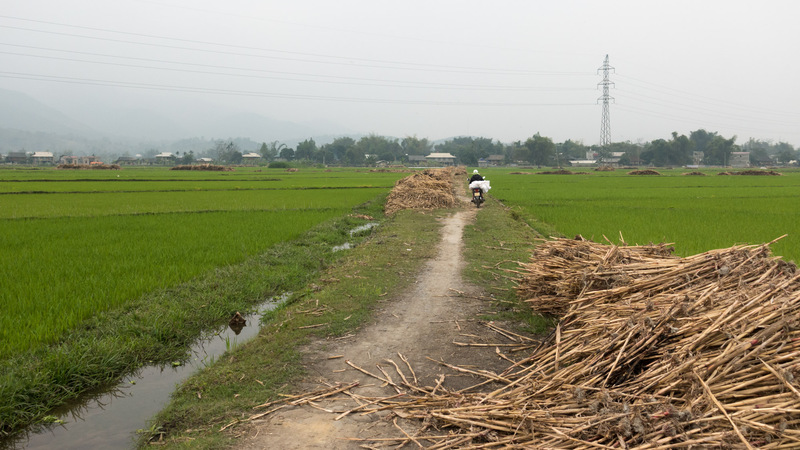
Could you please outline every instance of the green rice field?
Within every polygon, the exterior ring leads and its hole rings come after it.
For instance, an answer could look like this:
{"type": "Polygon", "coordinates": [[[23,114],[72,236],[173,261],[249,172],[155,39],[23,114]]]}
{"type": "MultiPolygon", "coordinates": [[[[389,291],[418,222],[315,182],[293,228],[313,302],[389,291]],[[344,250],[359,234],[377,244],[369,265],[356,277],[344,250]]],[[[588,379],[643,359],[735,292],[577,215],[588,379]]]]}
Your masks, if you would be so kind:
{"type": "Polygon", "coordinates": [[[719,176],[720,170],[705,170],[706,176],[687,176],[685,169],[658,170],[661,175],[629,175],[627,170],[603,172],[574,168],[570,171],[583,173],[568,175],[541,174],[542,170],[483,169],[482,174],[491,181],[491,195],[516,209],[532,223],[538,221],[550,225],[546,230],[562,236],[571,237],[579,234],[594,241],[620,243],[620,235],[627,244],[673,243],[678,255],[685,256],[717,248],[725,248],[738,244],[761,244],[788,235],[771,246],[773,252],[787,260],[800,261],[800,222],[796,213],[800,207],[800,170],[781,170],[782,176],[757,176],[751,175],[719,176]]]}
{"type": "Polygon", "coordinates": [[[146,293],[182,283],[218,267],[239,263],[279,242],[291,240],[323,221],[348,214],[353,207],[383,195],[405,174],[346,170],[329,172],[310,169],[297,172],[240,168],[232,172],[204,172],[172,171],[162,168],[134,168],[109,171],[76,171],[49,169],[0,169],[0,288],[0,358],[54,342],[97,312],[120,307],[146,293]]]}

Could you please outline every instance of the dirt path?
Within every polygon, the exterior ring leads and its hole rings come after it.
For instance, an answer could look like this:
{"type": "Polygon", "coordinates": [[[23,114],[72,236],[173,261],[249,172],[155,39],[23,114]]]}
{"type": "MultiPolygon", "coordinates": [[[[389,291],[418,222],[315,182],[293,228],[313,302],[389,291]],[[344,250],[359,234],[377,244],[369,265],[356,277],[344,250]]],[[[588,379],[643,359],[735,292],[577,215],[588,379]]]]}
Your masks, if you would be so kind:
{"type": "MultiPolygon", "coordinates": [[[[508,365],[496,355],[493,347],[481,348],[455,346],[452,341],[498,342],[498,338],[475,318],[491,304],[475,298],[480,296],[480,289],[462,280],[462,233],[465,225],[475,218],[475,209],[463,209],[443,220],[442,237],[436,258],[428,262],[415,284],[406,291],[384,301],[371,323],[347,339],[315,343],[307,349],[307,364],[310,373],[315,374],[306,384],[309,391],[336,383],[349,384],[356,381],[360,384],[350,392],[367,397],[386,397],[397,394],[395,390],[353,368],[346,361],[380,376],[379,364],[399,382],[395,369],[387,360],[392,360],[409,373],[400,353],[407,359],[422,385],[433,386],[441,374],[446,374],[444,386],[457,389],[473,385],[482,380],[459,374],[427,358],[461,366],[473,366],[500,371],[508,365]]],[[[341,413],[359,405],[344,395],[331,400],[321,401],[316,405],[330,412],[310,406],[283,409],[252,425],[240,443],[241,449],[340,449],[363,448],[369,441],[353,441],[348,438],[400,437],[404,431],[413,435],[419,427],[419,423],[402,421],[388,415],[352,413],[339,420],[334,420],[341,413]]]]}

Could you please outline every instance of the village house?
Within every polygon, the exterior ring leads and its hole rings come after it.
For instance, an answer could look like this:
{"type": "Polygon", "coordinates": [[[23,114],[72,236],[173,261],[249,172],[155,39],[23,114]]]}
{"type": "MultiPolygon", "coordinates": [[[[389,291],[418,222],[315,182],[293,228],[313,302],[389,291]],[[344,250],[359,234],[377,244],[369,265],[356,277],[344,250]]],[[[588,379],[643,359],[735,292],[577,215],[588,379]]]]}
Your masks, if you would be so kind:
{"type": "Polygon", "coordinates": [[[28,155],[24,152],[9,152],[5,159],[7,163],[18,164],[26,164],[28,161],[28,155]]]}
{"type": "Polygon", "coordinates": [[[439,165],[450,166],[455,165],[456,157],[449,153],[431,153],[425,157],[427,162],[433,163],[439,165]]]}
{"type": "Polygon", "coordinates": [[[730,159],[729,163],[730,167],[741,168],[745,168],[750,167],[750,152],[731,152],[730,159]]]}
{"type": "Polygon", "coordinates": [[[155,159],[156,163],[161,164],[172,164],[174,163],[176,158],[174,154],[170,152],[163,152],[156,155],[155,154],[155,159]]]}
{"type": "Polygon", "coordinates": [[[100,158],[96,156],[92,155],[88,156],[82,156],[64,155],[60,157],[59,162],[60,164],[83,165],[88,165],[94,162],[100,162],[100,158]]]}
{"type": "Polygon", "coordinates": [[[259,153],[251,152],[242,155],[242,160],[245,165],[255,165],[260,161],[262,157],[259,153]]]}
{"type": "Polygon", "coordinates": [[[55,158],[52,152],[34,152],[32,156],[31,155],[31,160],[34,165],[51,165],[55,163],[55,158]]]}

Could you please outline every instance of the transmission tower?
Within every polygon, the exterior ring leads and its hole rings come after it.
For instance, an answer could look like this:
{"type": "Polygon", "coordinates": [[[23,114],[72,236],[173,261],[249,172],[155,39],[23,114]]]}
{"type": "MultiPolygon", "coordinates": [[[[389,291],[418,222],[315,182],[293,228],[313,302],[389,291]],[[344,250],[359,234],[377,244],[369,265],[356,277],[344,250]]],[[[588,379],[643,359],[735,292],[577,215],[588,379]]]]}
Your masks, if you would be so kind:
{"type": "Polygon", "coordinates": [[[606,54],[603,64],[598,70],[598,72],[602,71],[603,79],[598,85],[598,87],[602,86],[602,96],[598,98],[598,102],[602,100],[601,133],[601,146],[605,148],[610,144],[610,123],[609,102],[615,99],[608,94],[610,89],[615,84],[609,80],[609,73],[615,69],[609,64],[609,58],[606,54]]]}

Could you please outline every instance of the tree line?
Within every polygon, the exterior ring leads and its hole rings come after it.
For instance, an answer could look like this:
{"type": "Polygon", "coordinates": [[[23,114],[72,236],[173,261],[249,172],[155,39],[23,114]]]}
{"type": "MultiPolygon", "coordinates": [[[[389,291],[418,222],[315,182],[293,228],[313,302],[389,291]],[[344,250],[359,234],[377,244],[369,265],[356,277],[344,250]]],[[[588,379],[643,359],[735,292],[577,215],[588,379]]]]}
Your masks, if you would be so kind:
{"type": "MultiPolygon", "coordinates": [[[[773,143],[752,138],[742,145],[736,144],[736,136],[726,138],[717,133],[700,129],[684,135],[673,132],[670,139],[657,139],[647,143],[616,142],[604,147],[596,145],[588,146],[579,141],[567,140],[557,144],[550,138],[537,133],[524,141],[518,141],[507,144],[485,137],[458,137],[435,144],[427,139],[414,136],[397,139],[372,134],[356,140],[350,137],[341,137],[320,146],[311,138],[301,142],[294,148],[278,141],[262,143],[258,152],[265,161],[281,160],[330,165],[355,166],[374,165],[380,161],[388,163],[409,163],[409,156],[424,156],[433,152],[453,154],[458,164],[474,166],[481,160],[493,155],[500,155],[504,164],[518,163],[539,166],[570,166],[572,161],[589,159],[601,162],[615,160],[621,165],[680,166],[696,164],[724,166],[729,164],[733,152],[749,151],[751,164],[786,163],[798,160],[798,151],[790,144],[783,142],[773,143]]],[[[230,140],[217,142],[210,152],[218,162],[238,164],[242,162],[242,154],[236,143],[230,140]]]]}

